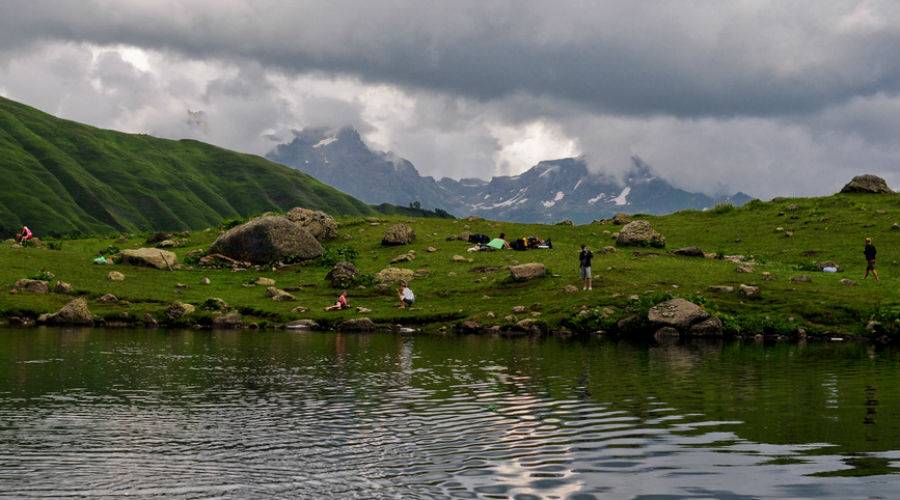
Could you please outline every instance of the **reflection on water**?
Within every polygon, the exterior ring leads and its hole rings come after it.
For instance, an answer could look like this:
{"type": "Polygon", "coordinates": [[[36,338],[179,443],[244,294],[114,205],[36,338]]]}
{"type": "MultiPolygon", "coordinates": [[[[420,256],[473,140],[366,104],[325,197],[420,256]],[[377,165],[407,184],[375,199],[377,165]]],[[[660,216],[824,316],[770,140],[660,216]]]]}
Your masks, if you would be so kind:
{"type": "Polygon", "coordinates": [[[894,498],[900,486],[900,352],[861,345],[746,345],[720,342],[657,346],[591,341],[286,333],[47,330],[0,330],[0,497],[108,496],[225,497],[568,498],[744,498],[773,497],[894,498]]]}

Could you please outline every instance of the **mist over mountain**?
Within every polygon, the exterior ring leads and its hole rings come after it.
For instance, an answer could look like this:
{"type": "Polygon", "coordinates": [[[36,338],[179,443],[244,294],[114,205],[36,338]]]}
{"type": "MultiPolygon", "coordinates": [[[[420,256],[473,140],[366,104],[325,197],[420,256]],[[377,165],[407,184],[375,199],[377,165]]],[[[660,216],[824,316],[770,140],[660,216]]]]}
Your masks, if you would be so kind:
{"type": "Polygon", "coordinates": [[[568,218],[579,224],[600,218],[606,218],[618,212],[662,214],[690,208],[703,209],[725,201],[739,206],[752,198],[744,193],[718,197],[678,189],[657,175],[650,166],[637,157],[632,157],[632,164],[623,179],[590,172],[584,158],[567,158],[544,161],[517,176],[497,176],[489,180],[473,178],[456,180],[445,177],[439,180],[421,175],[412,163],[391,153],[374,151],[366,145],[355,128],[345,127],[338,130],[306,129],[296,132],[293,141],[278,146],[267,155],[268,159],[296,168],[365,202],[374,204],[385,202],[401,205],[417,202],[426,208],[440,208],[458,216],[477,215],[487,218],[520,222],[554,222],[568,218]]]}

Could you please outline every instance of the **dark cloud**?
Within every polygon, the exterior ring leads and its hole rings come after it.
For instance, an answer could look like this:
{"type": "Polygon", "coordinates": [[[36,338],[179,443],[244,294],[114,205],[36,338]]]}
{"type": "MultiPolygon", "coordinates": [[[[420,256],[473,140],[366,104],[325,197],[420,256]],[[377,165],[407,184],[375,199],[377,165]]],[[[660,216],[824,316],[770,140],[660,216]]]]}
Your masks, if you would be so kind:
{"type": "Polygon", "coordinates": [[[520,92],[575,101],[596,111],[638,115],[713,116],[762,116],[812,112],[855,97],[900,92],[900,19],[896,3],[835,1],[738,3],[713,0],[693,2],[553,2],[514,0],[495,2],[468,1],[454,2],[383,1],[277,2],[272,1],[114,2],[96,0],[74,4],[46,0],[6,1],[0,27],[5,44],[48,38],[83,41],[100,44],[121,43],[180,52],[196,58],[243,58],[295,72],[324,71],[353,75],[369,82],[387,82],[447,92],[478,100],[490,100],[520,92]]]}
{"type": "Polygon", "coordinates": [[[349,1],[198,0],[194,1],[89,0],[74,2],[5,0],[0,6],[0,93],[57,114],[96,125],[175,138],[192,137],[234,149],[264,154],[275,138],[288,139],[292,128],[356,126],[373,146],[410,158],[425,175],[461,177],[516,173],[545,158],[583,152],[594,170],[615,173],[628,168],[631,155],[639,155],[680,187],[709,192],[740,189],[759,196],[828,193],[862,170],[883,175],[896,186],[900,177],[900,4],[893,0],[651,1],[552,2],[517,0],[487,2],[349,1]],[[127,48],[144,48],[149,64],[136,64],[127,48]],[[202,123],[188,118],[202,112],[202,123]]]}

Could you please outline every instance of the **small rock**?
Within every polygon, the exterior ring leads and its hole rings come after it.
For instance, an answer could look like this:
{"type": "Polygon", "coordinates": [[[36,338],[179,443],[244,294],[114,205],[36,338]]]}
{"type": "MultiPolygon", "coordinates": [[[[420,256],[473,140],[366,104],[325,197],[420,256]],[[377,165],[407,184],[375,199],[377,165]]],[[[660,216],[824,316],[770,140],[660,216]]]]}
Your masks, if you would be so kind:
{"type": "Polygon", "coordinates": [[[615,253],[618,251],[615,247],[611,246],[605,246],[599,250],[600,255],[601,254],[606,254],[615,253]]]}
{"type": "Polygon", "coordinates": [[[49,293],[49,285],[48,281],[28,279],[21,279],[16,281],[12,289],[17,292],[27,292],[37,294],[45,294],[49,293]]]}
{"type": "Polygon", "coordinates": [[[376,325],[371,319],[363,317],[364,318],[354,318],[346,320],[338,324],[337,329],[339,331],[373,331],[376,329],[376,325]]]}
{"type": "Polygon", "coordinates": [[[190,287],[186,284],[182,283],[176,283],[175,287],[178,289],[186,289],[190,287]]]}
{"type": "Polygon", "coordinates": [[[368,308],[359,306],[361,307],[357,307],[356,310],[357,312],[363,314],[370,313],[372,310],[368,308]]]}
{"type": "Polygon", "coordinates": [[[468,262],[468,259],[460,255],[453,255],[451,259],[453,263],[454,262],[457,263],[468,262]]]}
{"type": "Polygon", "coordinates": [[[200,284],[205,285],[210,285],[211,281],[208,277],[204,277],[200,280],[200,284]]]}
{"type": "Polygon", "coordinates": [[[103,295],[97,299],[99,302],[106,303],[114,303],[119,301],[118,297],[113,294],[108,293],[103,295]]]}
{"type": "Polygon", "coordinates": [[[243,324],[241,315],[235,311],[227,313],[217,313],[212,316],[211,323],[213,329],[238,329],[242,328],[243,324]]]}
{"type": "Polygon", "coordinates": [[[754,270],[752,264],[743,263],[741,264],[740,264],[736,267],[735,271],[739,273],[753,273],[754,270]]]}
{"type": "Polygon", "coordinates": [[[288,301],[292,301],[296,300],[294,296],[287,292],[283,290],[277,288],[273,286],[267,287],[267,294],[272,300],[277,302],[288,301]]]}
{"type": "Polygon", "coordinates": [[[785,231],[784,232],[784,236],[788,238],[790,238],[794,236],[794,231],[787,230],[785,231]]]}
{"type": "Polygon", "coordinates": [[[412,253],[405,253],[407,254],[402,254],[395,257],[389,262],[392,264],[412,261],[415,259],[415,255],[412,253]]]}
{"type": "Polygon", "coordinates": [[[512,307],[512,312],[518,314],[526,313],[527,309],[526,307],[521,305],[517,305],[517,306],[512,307]]]}
{"type": "Polygon", "coordinates": [[[900,223],[893,223],[890,229],[893,231],[900,231],[900,223]]]}
{"type": "Polygon", "coordinates": [[[708,291],[719,293],[734,293],[734,287],[725,285],[714,285],[708,287],[708,291]]]}
{"type": "Polygon", "coordinates": [[[313,330],[317,329],[319,325],[314,321],[310,319],[299,319],[285,324],[285,329],[296,330],[313,330]]]}
{"type": "Polygon", "coordinates": [[[74,288],[71,284],[61,281],[57,281],[53,289],[54,292],[60,294],[70,294],[74,293],[74,288]]]}
{"type": "Polygon", "coordinates": [[[143,318],[144,325],[150,327],[154,327],[158,326],[158,321],[149,313],[145,313],[145,314],[143,318]]]}
{"type": "Polygon", "coordinates": [[[673,254],[681,256],[692,257],[704,257],[704,252],[699,248],[695,246],[690,246],[677,249],[672,251],[673,254]]]}
{"type": "Polygon", "coordinates": [[[853,280],[846,278],[840,279],[840,283],[847,286],[853,286],[857,285],[857,282],[853,280]]]}
{"type": "Polygon", "coordinates": [[[486,317],[490,319],[494,319],[496,316],[496,315],[493,311],[489,311],[486,313],[486,317]]]}
{"type": "Polygon", "coordinates": [[[120,272],[116,271],[112,271],[108,273],[107,278],[109,281],[120,282],[125,280],[125,275],[120,272]]]}
{"type": "Polygon", "coordinates": [[[579,287],[569,284],[571,285],[566,285],[562,290],[566,293],[577,293],[579,289],[577,288],[579,287]]]}
{"type": "Polygon", "coordinates": [[[437,252],[438,250],[437,248],[433,246],[430,246],[426,248],[426,251],[430,253],[437,252]]]}
{"type": "Polygon", "coordinates": [[[258,279],[254,281],[254,284],[258,286],[268,287],[272,287],[275,286],[276,282],[274,279],[263,277],[259,277],[258,279]]]}
{"type": "Polygon", "coordinates": [[[298,306],[292,309],[291,312],[296,313],[304,313],[308,311],[308,307],[298,306]]]}
{"type": "Polygon", "coordinates": [[[753,299],[759,298],[761,295],[761,291],[759,287],[755,286],[740,284],[738,290],[740,295],[746,298],[753,299]]]}
{"type": "Polygon", "coordinates": [[[164,315],[170,320],[176,320],[189,315],[195,311],[195,306],[186,303],[178,302],[172,302],[166,309],[164,315]]]}
{"type": "Polygon", "coordinates": [[[763,280],[766,281],[774,281],[777,279],[775,275],[773,275],[769,272],[763,272],[761,275],[763,280]]]}
{"type": "Polygon", "coordinates": [[[545,265],[541,263],[528,263],[510,267],[511,278],[516,281],[526,281],[544,277],[546,273],[545,265]]]}

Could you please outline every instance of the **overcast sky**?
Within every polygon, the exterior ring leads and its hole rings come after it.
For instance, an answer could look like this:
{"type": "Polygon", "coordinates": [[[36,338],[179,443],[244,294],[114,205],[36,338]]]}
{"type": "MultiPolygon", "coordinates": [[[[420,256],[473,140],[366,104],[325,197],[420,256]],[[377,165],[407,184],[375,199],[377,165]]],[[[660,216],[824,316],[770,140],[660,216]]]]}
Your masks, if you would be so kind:
{"type": "Polygon", "coordinates": [[[712,193],[741,190],[763,198],[780,195],[832,193],[856,173],[876,173],[900,188],[900,1],[872,0],[499,1],[414,1],[124,0],[40,1],[0,0],[0,94],[64,117],[104,127],[176,138],[191,137],[234,149],[263,154],[296,128],[355,125],[373,147],[407,157],[426,175],[459,177],[520,173],[540,160],[583,154],[595,171],[622,172],[636,154],[680,187],[712,193]]]}

